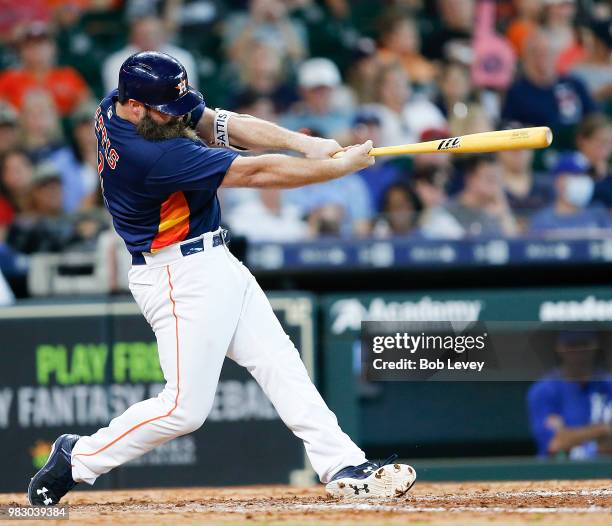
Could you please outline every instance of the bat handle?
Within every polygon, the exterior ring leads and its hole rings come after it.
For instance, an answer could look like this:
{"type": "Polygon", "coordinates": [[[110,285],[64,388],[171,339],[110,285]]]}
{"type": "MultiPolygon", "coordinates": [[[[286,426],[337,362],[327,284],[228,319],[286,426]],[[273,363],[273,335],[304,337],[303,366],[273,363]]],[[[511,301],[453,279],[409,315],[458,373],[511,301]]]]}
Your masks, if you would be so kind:
{"type": "MultiPolygon", "coordinates": [[[[344,151],[337,151],[332,157],[333,159],[337,159],[343,157],[345,153],[344,151]]],[[[375,156],[376,154],[376,148],[372,148],[368,153],[369,156],[375,156]]]]}

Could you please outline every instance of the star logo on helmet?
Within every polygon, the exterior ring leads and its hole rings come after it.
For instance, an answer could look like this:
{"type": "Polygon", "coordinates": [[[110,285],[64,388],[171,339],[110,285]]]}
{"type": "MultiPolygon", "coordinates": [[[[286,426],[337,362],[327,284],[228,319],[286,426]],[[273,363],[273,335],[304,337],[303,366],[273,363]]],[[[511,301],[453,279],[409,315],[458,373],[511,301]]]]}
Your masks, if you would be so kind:
{"type": "Polygon", "coordinates": [[[180,81],[175,88],[179,91],[179,96],[181,96],[187,92],[188,88],[186,79],[184,79],[180,81]]]}

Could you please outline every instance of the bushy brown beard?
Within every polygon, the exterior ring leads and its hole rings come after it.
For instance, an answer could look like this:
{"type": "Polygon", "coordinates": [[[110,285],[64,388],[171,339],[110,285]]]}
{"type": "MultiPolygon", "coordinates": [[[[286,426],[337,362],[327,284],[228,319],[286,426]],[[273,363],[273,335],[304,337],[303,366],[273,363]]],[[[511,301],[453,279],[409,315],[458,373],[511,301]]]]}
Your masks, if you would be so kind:
{"type": "Polygon", "coordinates": [[[199,141],[197,134],[188,124],[185,116],[178,117],[174,117],[166,123],[158,123],[152,118],[148,109],[144,116],[136,126],[137,132],[146,139],[152,141],[160,141],[175,138],[187,138],[195,141],[199,141]]]}

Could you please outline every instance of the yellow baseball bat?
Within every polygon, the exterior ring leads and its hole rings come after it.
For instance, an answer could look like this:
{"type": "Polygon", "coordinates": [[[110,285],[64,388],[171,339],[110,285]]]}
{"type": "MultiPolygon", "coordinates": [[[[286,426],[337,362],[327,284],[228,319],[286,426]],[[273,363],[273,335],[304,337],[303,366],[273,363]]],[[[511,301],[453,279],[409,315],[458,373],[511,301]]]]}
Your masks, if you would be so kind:
{"type": "MultiPolygon", "coordinates": [[[[485,153],[510,150],[545,148],[551,145],[553,136],[549,127],[531,127],[478,133],[443,139],[410,144],[372,148],[369,152],[370,156],[417,154],[442,152],[457,153],[485,153]]],[[[343,154],[339,152],[335,157],[343,154]]]]}

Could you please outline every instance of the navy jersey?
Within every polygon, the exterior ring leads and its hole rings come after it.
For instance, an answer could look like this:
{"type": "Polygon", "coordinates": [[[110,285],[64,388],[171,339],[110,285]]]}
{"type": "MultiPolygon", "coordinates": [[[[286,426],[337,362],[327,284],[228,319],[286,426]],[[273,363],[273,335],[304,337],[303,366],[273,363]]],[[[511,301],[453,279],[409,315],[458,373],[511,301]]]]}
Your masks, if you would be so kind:
{"type": "Polygon", "coordinates": [[[579,79],[569,76],[559,78],[553,86],[547,87],[537,86],[525,77],[519,78],[508,90],[502,113],[503,119],[534,125],[561,126],[578,124],[584,116],[597,110],[597,106],[583,83],[579,79]]]}
{"type": "Polygon", "coordinates": [[[225,174],[237,154],[227,149],[214,149],[186,138],[176,138],[159,141],[148,141],[137,133],[135,125],[117,115],[114,106],[117,95],[116,90],[101,102],[96,111],[95,128],[98,144],[98,167],[105,204],[112,216],[115,229],[125,242],[130,253],[154,252],[171,244],[198,236],[206,232],[216,230],[220,222],[220,207],[216,194],[225,174]]]}
{"type": "MultiPolygon", "coordinates": [[[[549,421],[549,416],[554,415],[560,417],[566,427],[577,427],[600,423],[612,424],[612,379],[604,376],[583,384],[578,382],[568,381],[562,378],[558,371],[531,385],[528,395],[528,406],[531,428],[538,446],[538,454],[545,457],[548,453],[548,446],[554,436],[555,432],[549,421]]],[[[597,443],[593,441],[572,448],[569,455],[573,459],[594,458],[597,454],[597,443]]]]}

